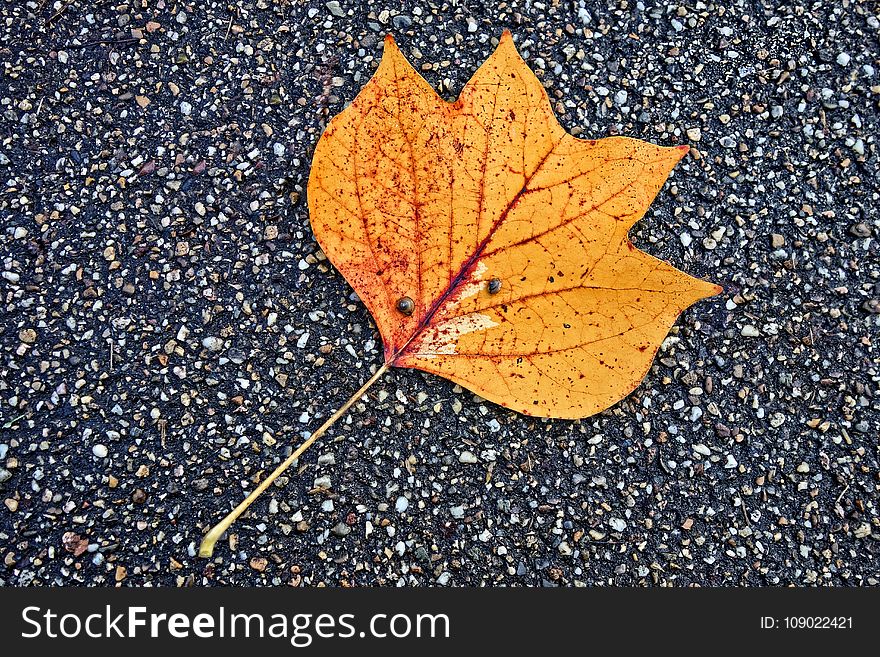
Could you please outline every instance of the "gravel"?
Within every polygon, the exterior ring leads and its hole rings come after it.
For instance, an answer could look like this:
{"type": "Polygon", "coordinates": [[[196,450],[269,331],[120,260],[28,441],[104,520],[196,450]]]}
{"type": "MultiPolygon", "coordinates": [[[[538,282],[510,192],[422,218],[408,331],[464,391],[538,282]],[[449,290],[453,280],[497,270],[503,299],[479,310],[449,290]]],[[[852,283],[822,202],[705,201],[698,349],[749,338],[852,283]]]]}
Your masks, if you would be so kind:
{"type": "Polygon", "coordinates": [[[3,328],[0,338],[0,584],[9,585],[713,585],[876,585],[880,536],[877,438],[880,431],[880,304],[877,28],[871,2],[817,2],[807,9],[756,2],[649,5],[641,2],[383,3],[210,0],[198,3],[3,3],[0,155],[3,328]],[[375,70],[387,31],[444,98],[453,99],[506,27],[546,87],[563,126],[583,138],[625,134],[666,145],[693,146],[632,236],[638,247],[725,287],[725,294],[688,310],[672,329],[644,383],[612,410],[578,422],[538,420],[509,413],[442,379],[411,371],[390,372],[234,526],[209,562],[195,557],[199,539],[381,364],[381,343],[367,311],[321,253],[310,232],[304,191],[312,149],[326,121],[342,109],[375,70]]]}

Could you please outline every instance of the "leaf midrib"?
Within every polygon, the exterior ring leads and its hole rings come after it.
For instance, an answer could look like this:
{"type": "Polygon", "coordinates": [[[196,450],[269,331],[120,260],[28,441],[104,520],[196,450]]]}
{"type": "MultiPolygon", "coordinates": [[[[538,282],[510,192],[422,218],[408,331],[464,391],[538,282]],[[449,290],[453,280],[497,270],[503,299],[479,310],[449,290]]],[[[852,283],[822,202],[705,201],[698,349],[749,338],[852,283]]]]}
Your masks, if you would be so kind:
{"type": "MultiPolygon", "coordinates": [[[[434,301],[420,320],[412,334],[406,341],[387,361],[389,365],[396,366],[399,358],[408,354],[408,347],[430,327],[431,322],[438,311],[469,275],[484,252],[486,247],[518,202],[529,190],[528,185],[534,178],[555,149],[558,143],[554,143],[541,159],[533,171],[524,182],[521,188],[508,203],[505,209],[493,223],[486,236],[478,245],[474,252],[461,266],[443,293],[434,301]]],[[[485,191],[485,174],[481,180],[481,190],[485,191]]]]}

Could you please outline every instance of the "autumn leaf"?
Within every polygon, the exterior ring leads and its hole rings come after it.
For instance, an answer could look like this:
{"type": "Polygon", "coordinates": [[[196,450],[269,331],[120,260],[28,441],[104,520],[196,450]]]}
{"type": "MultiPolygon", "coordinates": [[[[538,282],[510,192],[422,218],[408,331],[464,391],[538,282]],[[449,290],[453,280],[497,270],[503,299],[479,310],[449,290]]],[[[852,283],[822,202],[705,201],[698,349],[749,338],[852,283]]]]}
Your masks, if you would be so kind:
{"type": "Polygon", "coordinates": [[[445,102],[409,64],[389,35],[377,72],[348,107],[330,122],[316,146],[308,186],[308,200],[313,233],[327,256],[361,297],[376,321],[384,343],[384,363],[361,388],[204,539],[199,553],[209,557],[220,534],[297,458],[391,367],[413,368],[441,375],[500,405],[529,415],[580,419],[610,407],[640,384],[671,325],[682,311],[695,302],[721,292],[721,287],[692,277],[635,248],[626,237],[630,227],[643,216],[687,146],[665,148],[623,136],[587,141],[568,135],[555,118],[546,91],[516,51],[510,33],[505,31],[496,50],[474,75],[454,103],[445,102]]]}
{"type": "Polygon", "coordinates": [[[624,137],[582,141],[566,133],[556,120],[543,87],[518,54],[507,31],[496,50],[468,83],[455,103],[446,103],[412,68],[389,36],[379,69],[350,106],[331,121],[316,147],[308,189],[312,227],[325,253],[363,299],[375,319],[383,338],[386,365],[421,369],[447,378],[498,404],[531,415],[579,419],[605,409],[630,393],[646,375],[657,349],[678,315],[693,302],[721,291],[717,286],[691,277],[631,246],[626,233],[644,213],[687,147],[666,148],[624,137]]]}

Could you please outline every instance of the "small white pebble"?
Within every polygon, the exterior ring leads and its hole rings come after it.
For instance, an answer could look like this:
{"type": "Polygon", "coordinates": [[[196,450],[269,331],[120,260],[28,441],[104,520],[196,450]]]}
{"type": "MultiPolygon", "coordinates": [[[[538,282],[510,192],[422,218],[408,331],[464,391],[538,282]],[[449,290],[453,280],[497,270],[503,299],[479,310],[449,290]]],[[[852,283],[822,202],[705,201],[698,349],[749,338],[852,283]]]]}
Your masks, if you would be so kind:
{"type": "Polygon", "coordinates": [[[460,463],[469,464],[474,464],[478,462],[476,455],[474,455],[471,451],[466,450],[460,453],[459,460],[460,463]]]}
{"type": "Polygon", "coordinates": [[[625,530],[627,526],[626,522],[620,518],[612,518],[609,520],[609,524],[614,531],[621,532],[625,530]]]}

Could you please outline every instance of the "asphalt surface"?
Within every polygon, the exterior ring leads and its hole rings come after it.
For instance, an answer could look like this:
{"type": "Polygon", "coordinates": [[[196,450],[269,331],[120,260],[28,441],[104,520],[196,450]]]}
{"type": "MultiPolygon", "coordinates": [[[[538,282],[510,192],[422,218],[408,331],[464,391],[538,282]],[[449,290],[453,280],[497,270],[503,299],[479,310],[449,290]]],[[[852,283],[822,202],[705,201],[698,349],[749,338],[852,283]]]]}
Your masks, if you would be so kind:
{"type": "Polygon", "coordinates": [[[879,540],[880,302],[878,135],[880,50],[875,2],[854,0],[775,8],[776,2],[703,3],[648,7],[642,2],[370,3],[308,1],[96,3],[30,1],[0,7],[0,180],[2,333],[0,337],[0,583],[7,585],[789,585],[876,586],[879,540]],[[320,252],[310,232],[304,191],[312,150],[325,122],[348,103],[375,69],[388,31],[430,83],[452,100],[506,28],[549,91],[563,126],[584,138],[623,134],[667,145],[694,146],[632,236],[638,247],[725,287],[725,294],[694,306],[681,317],[640,389],[610,411],[579,422],[536,420],[502,410],[438,378],[411,371],[392,371],[236,525],[209,562],[194,556],[202,535],[381,364],[381,344],[369,314],[320,252]]]}

